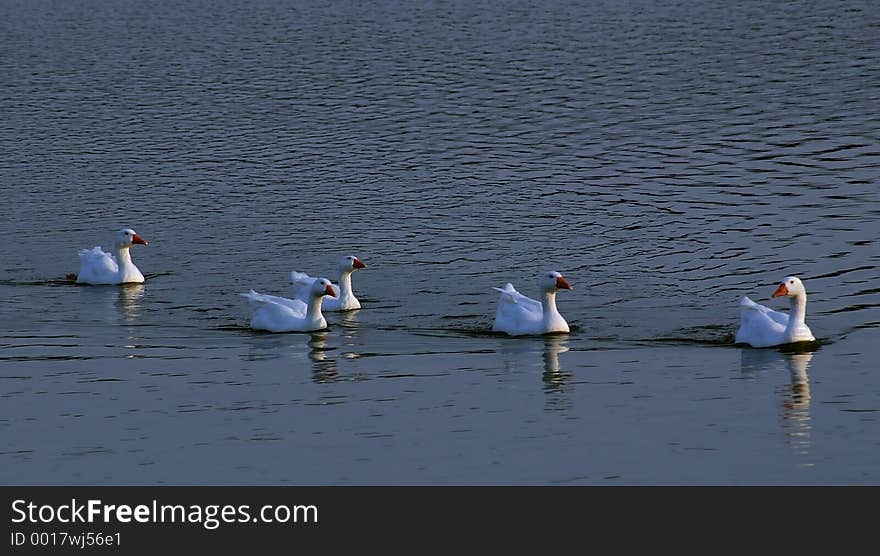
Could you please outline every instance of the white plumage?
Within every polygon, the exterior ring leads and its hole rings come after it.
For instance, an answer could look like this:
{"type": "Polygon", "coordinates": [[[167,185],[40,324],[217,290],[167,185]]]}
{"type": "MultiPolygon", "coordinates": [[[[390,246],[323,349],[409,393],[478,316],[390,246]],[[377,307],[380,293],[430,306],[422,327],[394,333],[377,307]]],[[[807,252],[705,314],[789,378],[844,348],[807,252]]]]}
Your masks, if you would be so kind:
{"type": "MultiPolygon", "coordinates": [[[[351,274],[357,270],[367,268],[367,265],[355,256],[349,256],[342,257],[339,263],[339,284],[331,284],[336,297],[324,297],[322,301],[322,310],[327,311],[345,311],[358,309],[362,306],[355,296],[352,289],[351,274]]],[[[294,290],[295,296],[305,302],[309,294],[309,289],[317,278],[310,276],[305,272],[291,271],[290,277],[294,290]]]]}
{"type": "Polygon", "coordinates": [[[508,283],[502,288],[492,288],[500,292],[497,310],[493,326],[493,331],[503,332],[511,336],[541,334],[557,332],[569,332],[569,326],[556,307],[556,293],[561,289],[573,289],[560,272],[550,271],[542,275],[539,281],[539,287],[542,297],[541,301],[530,298],[518,292],[512,284],[508,283]]]}
{"type": "Polygon", "coordinates": [[[807,300],[806,291],[801,280],[794,276],[789,276],[782,281],[773,295],[774,298],[784,296],[790,299],[791,309],[789,314],[779,312],[757,303],[745,296],[740,300],[740,325],[734,342],[746,344],[757,348],[774,346],[805,341],[814,341],[815,337],[805,322],[806,304],[807,300]]]}
{"type": "Polygon", "coordinates": [[[78,251],[80,262],[80,269],[76,276],[76,282],[82,284],[100,285],[105,284],[140,283],[144,282],[144,276],[131,259],[130,248],[135,244],[148,245],[132,228],[123,228],[119,232],[115,241],[116,256],[104,251],[99,245],[91,249],[82,249],[78,251]]]}
{"type": "Polygon", "coordinates": [[[252,289],[247,293],[239,294],[247,298],[253,310],[250,323],[251,329],[275,332],[303,332],[323,329],[327,327],[326,321],[321,311],[321,300],[323,296],[335,295],[331,287],[330,281],[324,278],[317,278],[309,288],[309,297],[307,302],[297,299],[289,299],[282,297],[258,293],[252,289]]]}

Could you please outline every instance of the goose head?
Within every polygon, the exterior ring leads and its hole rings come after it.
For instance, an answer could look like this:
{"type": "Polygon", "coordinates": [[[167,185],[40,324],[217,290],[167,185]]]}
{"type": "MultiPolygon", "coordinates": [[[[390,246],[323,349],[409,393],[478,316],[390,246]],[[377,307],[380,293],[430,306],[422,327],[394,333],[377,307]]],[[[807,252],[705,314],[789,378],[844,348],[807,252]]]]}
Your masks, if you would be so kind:
{"type": "Polygon", "coordinates": [[[339,264],[339,268],[342,273],[350,273],[355,271],[355,270],[367,268],[367,265],[361,261],[355,256],[350,255],[342,257],[339,264]]]}
{"type": "Polygon", "coordinates": [[[119,248],[130,248],[133,244],[148,245],[148,242],[142,238],[131,228],[123,228],[118,233],[116,241],[116,246],[119,248]]]}
{"type": "Polygon", "coordinates": [[[555,292],[561,289],[571,290],[572,286],[568,282],[561,273],[554,271],[548,271],[541,276],[540,283],[540,290],[547,292],[555,292]]]}
{"type": "Polygon", "coordinates": [[[781,297],[785,297],[792,298],[805,295],[806,291],[802,281],[797,276],[789,276],[784,278],[775,291],[772,296],[772,298],[781,297]]]}
{"type": "Polygon", "coordinates": [[[313,282],[310,291],[313,298],[319,298],[326,295],[332,297],[336,297],[336,295],[329,280],[325,278],[319,278],[313,282]]]}

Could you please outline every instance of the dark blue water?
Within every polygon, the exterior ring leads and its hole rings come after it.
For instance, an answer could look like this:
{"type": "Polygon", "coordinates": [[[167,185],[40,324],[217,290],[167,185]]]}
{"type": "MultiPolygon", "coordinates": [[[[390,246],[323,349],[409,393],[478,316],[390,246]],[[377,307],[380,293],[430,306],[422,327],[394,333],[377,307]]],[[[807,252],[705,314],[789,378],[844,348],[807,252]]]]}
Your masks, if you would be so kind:
{"type": "Polygon", "coordinates": [[[4,484],[877,484],[880,465],[880,287],[880,7],[871,2],[447,2],[425,5],[396,2],[107,2],[37,0],[0,2],[0,482],[4,484]],[[342,254],[356,254],[370,266],[353,277],[361,311],[328,315],[329,330],[312,334],[251,333],[243,290],[287,295],[289,270],[329,275],[342,254]],[[732,346],[742,294],[780,310],[785,303],[769,299],[777,281],[791,273],[802,277],[809,294],[807,321],[820,342],[796,353],[732,346]],[[511,339],[490,334],[498,287],[508,282],[535,296],[537,276],[550,268],[563,272],[575,288],[558,299],[573,332],[560,337],[511,339]],[[62,281],[78,268],[76,249],[110,244],[121,226],[131,226],[151,242],[132,251],[148,282],[132,287],[81,287],[62,281]]]}

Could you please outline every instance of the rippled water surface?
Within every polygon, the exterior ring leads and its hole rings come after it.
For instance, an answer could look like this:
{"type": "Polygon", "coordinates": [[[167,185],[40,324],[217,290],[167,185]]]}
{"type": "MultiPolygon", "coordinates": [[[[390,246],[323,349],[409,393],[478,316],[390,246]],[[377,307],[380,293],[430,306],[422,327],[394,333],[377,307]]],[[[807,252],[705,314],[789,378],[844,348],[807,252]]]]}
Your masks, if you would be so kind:
{"type": "Polygon", "coordinates": [[[11,0],[0,5],[0,393],[0,483],[19,484],[874,484],[880,483],[880,115],[880,5],[874,2],[435,2],[67,2],[11,0]],[[370,267],[353,275],[362,310],[328,315],[329,329],[312,335],[250,332],[244,290],[286,295],[289,270],[329,275],[344,254],[358,254],[370,267]],[[733,346],[741,295],[784,310],[769,294],[787,274],[801,275],[810,295],[806,318],[819,342],[794,352],[733,346]],[[550,268],[563,272],[575,288],[558,296],[570,335],[513,339],[491,334],[498,287],[509,281],[534,296],[538,274],[550,268]],[[109,246],[121,226],[132,226],[151,243],[132,252],[147,281],[139,286],[82,287],[63,281],[78,268],[77,248],[109,246]]]}

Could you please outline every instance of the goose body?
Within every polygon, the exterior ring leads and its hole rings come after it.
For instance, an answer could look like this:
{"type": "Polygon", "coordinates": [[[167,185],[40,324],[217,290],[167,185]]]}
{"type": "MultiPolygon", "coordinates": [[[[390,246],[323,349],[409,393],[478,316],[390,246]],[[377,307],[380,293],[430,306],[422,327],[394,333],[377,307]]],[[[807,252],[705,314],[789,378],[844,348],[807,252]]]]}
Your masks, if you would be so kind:
{"type": "Polygon", "coordinates": [[[335,295],[328,280],[324,278],[317,278],[309,288],[308,303],[298,299],[289,299],[277,296],[258,293],[252,289],[247,293],[239,294],[247,298],[253,310],[250,322],[251,329],[275,332],[304,332],[323,329],[328,326],[321,310],[321,301],[323,296],[330,295],[335,295]]]}
{"type": "Polygon", "coordinates": [[[76,276],[76,282],[80,284],[100,285],[105,284],[144,283],[144,276],[132,260],[130,252],[131,247],[135,244],[148,245],[147,241],[143,240],[132,228],[123,228],[118,234],[115,243],[115,255],[104,251],[101,247],[97,246],[91,249],[85,249],[79,250],[80,268],[76,276]]]}
{"type": "Polygon", "coordinates": [[[745,296],[740,300],[740,326],[736,334],[735,343],[747,344],[757,348],[775,346],[799,342],[814,341],[815,337],[805,322],[807,296],[802,281],[793,275],[784,279],[773,294],[773,298],[785,296],[790,299],[790,312],[786,314],[757,303],[745,296]]]}
{"type": "Polygon", "coordinates": [[[500,292],[500,296],[493,326],[493,331],[505,333],[512,336],[542,334],[560,332],[569,332],[569,326],[556,307],[556,293],[561,289],[572,289],[570,285],[559,272],[550,271],[542,275],[538,285],[542,296],[540,301],[528,297],[518,292],[512,284],[508,283],[502,288],[492,288],[500,292]]]}
{"type": "MultiPolygon", "coordinates": [[[[355,296],[352,289],[351,275],[357,270],[367,268],[367,265],[354,256],[344,256],[339,263],[339,284],[331,284],[335,297],[325,296],[322,301],[322,311],[345,311],[358,309],[362,306],[355,296]]],[[[290,278],[296,297],[305,302],[309,294],[309,289],[317,278],[310,276],[305,272],[291,271],[290,278]]]]}

